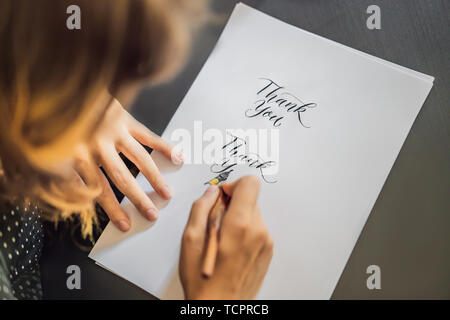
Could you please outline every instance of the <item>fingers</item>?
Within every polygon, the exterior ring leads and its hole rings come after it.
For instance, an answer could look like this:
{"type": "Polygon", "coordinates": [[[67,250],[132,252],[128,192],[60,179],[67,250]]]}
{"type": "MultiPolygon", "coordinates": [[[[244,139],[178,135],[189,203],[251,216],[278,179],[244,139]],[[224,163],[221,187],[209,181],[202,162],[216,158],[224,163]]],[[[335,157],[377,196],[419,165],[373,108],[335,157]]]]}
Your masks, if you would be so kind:
{"type": "Polygon", "coordinates": [[[231,196],[231,200],[227,212],[226,219],[230,220],[233,219],[239,219],[244,222],[248,222],[255,208],[260,188],[260,184],[258,179],[254,176],[247,176],[240,179],[233,183],[227,183],[223,185],[224,192],[231,196]]]}
{"type": "Polygon", "coordinates": [[[121,192],[133,203],[137,210],[151,221],[157,220],[158,214],[158,210],[154,204],[141,188],[136,180],[125,165],[114,147],[111,147],[101,151],[101,162],[109,177],[121,192]]]}
{"type": "Polygon", "coordinates": [[[159,170],[150,155],[134,138],[130,136],[125,136],[118,145],[119,151],[123,152],[127,158],[133,162],[148,180],[158,194],[163,198],[167,200],[171,198],[172,195],[169,187],[166,183],[159,170]]]}
{"type": "Polygon", "coordinates": [[[139,142],[153,149],[157,150],[161,152],[167,157],[172,160],[173,163],[179,165],[183,163],[184,161],[183,155],[180,152],[176,151],[172,145],[160,137],[145,126],[130,116],[128,123],[128,129],[131,135],[139,142]]]}
{"type": "Polygon", "coordinates": [[[76,166],[77,172],[85,184],[91,185],[99,183],[101,187],[102,192],[96,200],[106,213],[112,222],[122,231],[129,231],[131,224],[129,218],[118,202],[108,181],[103,173],[94,163],[90,163],[87,161],[79,161],[76,166]]]}
{"type": "MultiPolygon", "coordinates": [[[[258,206],[256,205],[252,213],[247,215],[251,217],[248,223],[244,223],[239,219],[227,220],[227,224],[224,224],[221,230],[221,239],[219,244],[218,267],[229,279],[234,279],[236,287],[243,288],[242,293],[237,299],[241,299],[249,295],[248,290],[255,285],[259,289],[260,283],[255,284],[255,282],[262,281],[263,278],[255,278],[253,274],[259,266],[256,265],[267,241],[270,236],[265,226],[258,206]],[[239,274],[238,278],[235,273],[239,274]]],[[[229,212],[227,212],[224,219],[226,219],[229,212]]]]}
{"type": "MultiPolygon", "coordinates": [[[[186,228],[185,233],[189,234],[190,233],[197,234],[195,235],[201,234],[204,241],[204,237],[207,230],[208,217],[210,212],[214,205],[219,194],[219,187],[212,185],[207,188],[207,189],[201,198],[200,198],[193,203],[189,219],[186,228]]],[[[203,243],[202,239],[198,239],[203,243]]]]}
{"type": "Polygon", "coordinates": [[[186,279],[184,275],[187,270],[195,270],[195,272],[200,272],[207,231],[208,216],[219,194],[219,190],[217,186],[209,186],[201,198],[195,201],[192,207],[189,219],[183,234],[180,258],[181,272],[181,278],[185,283],[186,279]]]}
{"type": "Polygon", "coordinates": [[[238,250],[242,253],[234,259],[232,263],[241,266],[243,277],[256,258],[263,244],[268,233],[265,227],[257,204],[257,200],[259,191],[259,180],[253,176],[248,176],[242,178],[235,182],[223,184],[224,192],[228,194],[231,198],[227,212],[224,217],[221,232],[221,240],[224,239],[220,246],[221,251],[224,256],[231,255],[235,255],[234,251],[238,250]]]}
{"type": "Polygon", "coordinates": [[[233,237],[237,238],[245,257],[244,265],[250,265],[257,257],[260,253],[261,248],[263,247],[269,234],[263,220],[258,206],[256,206],[253,212],[249,225],[235,224],[236,232],[232,233],[233,237]]]}
{"type": "Polygon", "coordinates": [[[129,218],[122,207],[120,205],[108,181],[102,172],[98,169],[101,176],[103,191],[101,195],[97,199],[97,201],[107,214],[110,219],[116,226],[120,230],[124,232],[128,231],[130,229],[131,225],[129,218]]]}

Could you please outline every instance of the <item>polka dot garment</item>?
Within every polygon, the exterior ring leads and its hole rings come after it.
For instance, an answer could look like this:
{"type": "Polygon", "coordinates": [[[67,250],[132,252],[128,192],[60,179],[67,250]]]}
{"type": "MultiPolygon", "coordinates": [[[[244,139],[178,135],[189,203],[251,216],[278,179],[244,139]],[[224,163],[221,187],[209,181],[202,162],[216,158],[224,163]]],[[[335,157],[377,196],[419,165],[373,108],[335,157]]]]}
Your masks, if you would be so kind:
{"type": "Polygon", "coordinates": [[[42,292],[39,265],[39,261],[43,245],[43,228],[40,218],[40,212],[38,208],[29,204],[25,207],[9,204],[0,204],[0,299],[42,299],[42,292]]]}

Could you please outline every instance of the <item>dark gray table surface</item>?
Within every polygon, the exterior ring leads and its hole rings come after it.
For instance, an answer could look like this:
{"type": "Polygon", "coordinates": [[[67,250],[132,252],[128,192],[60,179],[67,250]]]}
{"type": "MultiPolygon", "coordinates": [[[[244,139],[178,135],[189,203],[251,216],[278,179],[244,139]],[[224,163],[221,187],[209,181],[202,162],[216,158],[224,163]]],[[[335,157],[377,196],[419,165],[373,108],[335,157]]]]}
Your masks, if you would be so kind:
{"type": "MultiPolygon", "coordinates": [[[[361,234],[333,295],[335,299],[444,298],[450,299],[450,69],[450,1],[444,0],[256,0],[243,2],[294,25],[356,49],[433,76],[435,80],[433,89],[417,118],[361,234]],[[373,264],[381,267],[381,290],[368,290],[366,286],[366,267],[373,264]],[[381,30],[369,30],[366,26],[366,8],[374,3],[381,8],[381,30]]],[[[45,298],[75,299],[150,299],[151,295],[94,264],[85,253],[75,247],[68,236],[63,236],[45,249],[41,265],[45,298]],[[66,267],[73,264],[79,265],[82,273],[82,290],[67,290],[66,285],[66,267]]],[[[143,90],[132,110],[133,115],[157,133],[161,134],[213,48],[225,24],[207,26],[200,31],[195,40],[190,60],[179,76],[170,83],[153,88],[143,90]]],[[[229,15],[237,1],[217,0],[212,2],[213,10],[229,15]]]]}

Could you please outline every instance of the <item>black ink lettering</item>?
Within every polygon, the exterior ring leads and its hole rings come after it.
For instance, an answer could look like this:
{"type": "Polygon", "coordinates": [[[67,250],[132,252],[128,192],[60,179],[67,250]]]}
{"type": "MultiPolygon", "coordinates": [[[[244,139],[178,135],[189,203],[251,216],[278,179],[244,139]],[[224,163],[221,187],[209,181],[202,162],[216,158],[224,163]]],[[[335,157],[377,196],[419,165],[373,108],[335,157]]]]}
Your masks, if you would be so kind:
{"type": "Polygon", "coordinates": [[[302,113],[305,113],[309,108],[313,108],[318,105],[315,103],[305,103],[296,96],[284,90],[285,88],[269,78],[260,78],[266,82],[262,88],[257,91],[257,99],[254,103],[252,108],[247,109],[245,112],[245,116],[249,118],[254,118],[259,116],[267,118],[272,122],[273,127],[281,127],[284,116],[277,114],[273,107],[283,110],[287,113],[296,113],[299,122],[304,128],[309,128],[309,126],[305,125],[303,120],[302,113]]]}

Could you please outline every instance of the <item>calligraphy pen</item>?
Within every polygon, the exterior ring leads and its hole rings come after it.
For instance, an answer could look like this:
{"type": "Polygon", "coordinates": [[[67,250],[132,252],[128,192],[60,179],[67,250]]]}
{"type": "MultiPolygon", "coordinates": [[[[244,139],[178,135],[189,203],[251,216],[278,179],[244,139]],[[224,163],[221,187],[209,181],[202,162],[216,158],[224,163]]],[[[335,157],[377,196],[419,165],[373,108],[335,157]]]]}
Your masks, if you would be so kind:
{"type": "Polygon", "coordinates": [[[219,243],[219,232],[222,220],[229,202],[229,196],[225,194],[220,183],[226,180],[231,171],[223,172],[223,173],[204,184],[219,185],[219,194],[213,207],[209,214],[207,232],[208,230],[208,239],[202,267],[202,275],[206,278],[210,278],[214,271],[218,251],[219,243]]]}

